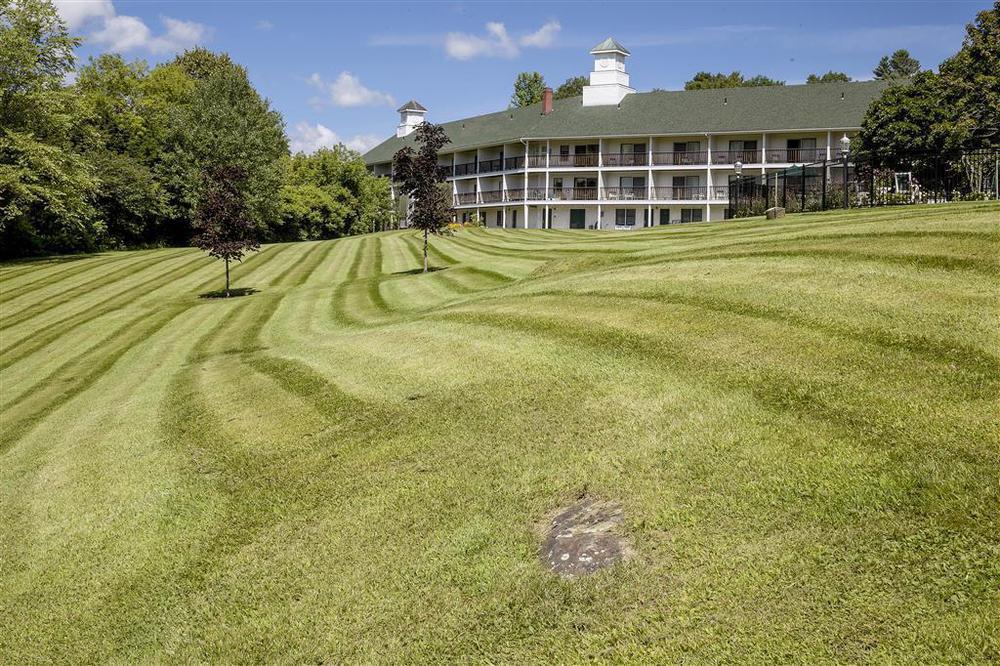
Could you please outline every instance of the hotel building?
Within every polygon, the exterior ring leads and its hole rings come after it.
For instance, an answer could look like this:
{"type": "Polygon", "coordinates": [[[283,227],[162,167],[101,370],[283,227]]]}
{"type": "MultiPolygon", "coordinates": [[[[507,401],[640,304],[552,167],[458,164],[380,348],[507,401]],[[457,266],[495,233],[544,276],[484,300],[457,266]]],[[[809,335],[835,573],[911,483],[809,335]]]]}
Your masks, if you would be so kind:
{"type": "MultiPolygon", "coordinates": [[[[645,226],[722,219],[728,214],[729,186],[740,166],[742,178],[762,181],[766,174],[807,163],[838,157],[840,142],[858,132],[865,110],[887,85],[880,81],[638,93],[631,86],[626,64],[630,52],[610,37],[592,50],[593,70],[581,96],[553,101],[550,89],[541,103],[441,124],[451,141],[439,156],[440,169],[452,188],[459,222],[478,214],[488,227],[628,230],[645,226]]],[[[363,159],[376,174],[390,175],[392,157],[401,147],[414,145],[412,131],[424,120],[428,110],[412,99],[399,109],[401,120],[396,134],[368,152],[363,159]]]]}

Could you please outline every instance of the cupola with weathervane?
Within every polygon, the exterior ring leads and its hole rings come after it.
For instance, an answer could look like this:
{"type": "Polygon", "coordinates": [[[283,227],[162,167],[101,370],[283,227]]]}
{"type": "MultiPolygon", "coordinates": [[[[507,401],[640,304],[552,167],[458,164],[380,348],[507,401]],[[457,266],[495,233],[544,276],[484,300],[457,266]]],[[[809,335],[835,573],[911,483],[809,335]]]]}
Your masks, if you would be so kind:
{"type": "Polygon", "coordinates": [[[627,95],[636,91],[629,85],[630,77],[626,70],[625,59],[630,55],[629,51],[615,40],[609,37],[589,51],[594,57],[593,71],[590,73],[589,84],[583,88],[583,106],[616,105],[627,95]]]}
{"type": "Polygon", "coordinates": [[[405,103],[397,110],[400,114],[400,122],[397,128],[396,137],[405,137],[415,130],[418,125],[424,122],[424,117],[428,110],[415,100],[411,99],[405,103]]]}

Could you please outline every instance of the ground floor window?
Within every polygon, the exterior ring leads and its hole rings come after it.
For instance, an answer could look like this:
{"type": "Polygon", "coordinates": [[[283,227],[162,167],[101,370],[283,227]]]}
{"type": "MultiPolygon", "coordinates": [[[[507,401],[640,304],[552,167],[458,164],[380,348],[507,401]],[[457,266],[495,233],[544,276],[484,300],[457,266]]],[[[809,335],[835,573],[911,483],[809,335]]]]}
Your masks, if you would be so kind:
{"type": "Polygon", "coordinates": [[[666,225],[670,224],[670,209],[660,209],[659,214],[659,225],[666,225]]]}
{"type": "Polygon", "coordinates": [[[681,223],[696,222],[701,222],[703,219],[703,210],[700,208],[685,208],[681,210],[681,223]]]}
{"type": "Polygon", "coordinates": [[[616,226],[634,226],[636,219],[636,209],[616,209],[616,226]]]}
{"type": "Polygon", "coordinates": [[[495,223],[497,227],[502,227],[502,211],[497,211],[496,214],[496,221],[495,223]]]}
{"type": "Polygon", "coordinates": [[[517,228],[517,212],[519,212],[516,209],[512,210],[512,228],[517,228]]]}

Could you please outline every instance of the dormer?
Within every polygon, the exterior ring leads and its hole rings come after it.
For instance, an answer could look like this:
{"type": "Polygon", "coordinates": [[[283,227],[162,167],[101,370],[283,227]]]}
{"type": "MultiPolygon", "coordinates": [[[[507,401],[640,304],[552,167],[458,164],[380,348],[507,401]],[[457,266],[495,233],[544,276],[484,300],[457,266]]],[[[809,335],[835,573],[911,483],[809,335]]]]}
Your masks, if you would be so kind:
{"type": "Polygon", "coordinates": [[[616,105],[627,95],[636,91],[630,85],[630,78],[626,68],[625,59],[630,55],[629,51],[610,36],[590,51],[594,58],[593,69],[590,74],[589,85],[583,88],[583,106],[616,105]]]}
{"type": "Polygon", "coordinates": [[[411,99],[396,110],[400,113],[400,122],[397,128],[396,137],[404,137],[408,135],[420,124],[424,121],[424,117],[428,110],[418,102],[411,99]]]}

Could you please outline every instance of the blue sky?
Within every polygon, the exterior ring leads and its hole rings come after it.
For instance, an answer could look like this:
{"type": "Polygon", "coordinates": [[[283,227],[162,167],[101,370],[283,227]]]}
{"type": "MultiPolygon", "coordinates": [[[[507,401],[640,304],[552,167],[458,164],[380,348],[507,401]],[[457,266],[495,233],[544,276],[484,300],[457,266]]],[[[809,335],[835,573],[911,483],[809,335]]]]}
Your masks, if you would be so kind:
{"type": "Polygon", "coordinates": [[[589,47],[611,35],[633,52],[628,64],[633,87],[679,89],[695,71],[742,71],[745,75],[762,74],[792,83],[803,82],[808,74],[840,69],[855,78],[867,78],[881,55],[906,47],[926,67],[933,67],[960,47],[966,23],[991,2],[937,2],[669,2],[652,3],[438,2],[434,3],[219,1],[164,2],[115,0],[66,0],[55,3],[75,34],[85,38],[80,57],[112,50],[153,63],[170,59],[178,51],[196,44],[227,53],[246,67],[255,85],[284,116],[293,148],[307,150],[341,141],[361,151],[394,133],[397,105],[413,97],[429,108],[428,120],[439,122],[505,108],[517,71],[539,70],[553,88],[568,77],[590,71],[589,47]]]}

